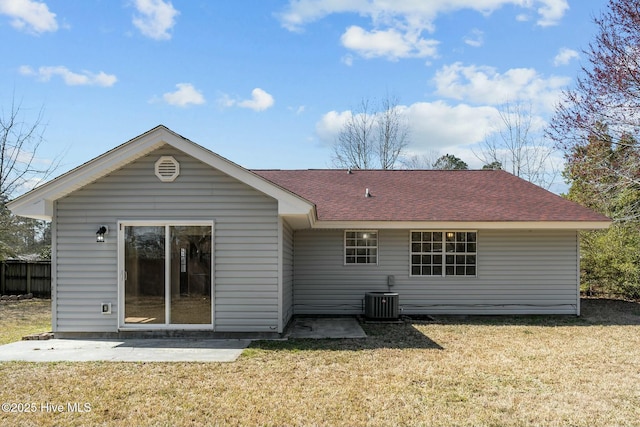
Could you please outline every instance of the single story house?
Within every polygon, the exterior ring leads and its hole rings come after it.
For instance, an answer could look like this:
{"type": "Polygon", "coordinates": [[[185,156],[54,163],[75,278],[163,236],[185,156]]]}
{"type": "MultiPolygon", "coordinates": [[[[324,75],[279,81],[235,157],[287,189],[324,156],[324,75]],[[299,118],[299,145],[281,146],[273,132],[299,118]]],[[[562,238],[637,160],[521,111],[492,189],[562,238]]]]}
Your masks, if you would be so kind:
{"type": "Polygon", "coordinates": [[[52,326],[58,336],[149,331],[206,330],[215,333],[282,333],[293,315],[362,315],[365,293],[390,290],[397,294],[401,314],[580,314],[578,230],[607,228],[611,220],[503,171],[377,170],[248,170],[161,126],[157,127],[11,201],[8,206],[16,215],[52,221],[52,326]]]}

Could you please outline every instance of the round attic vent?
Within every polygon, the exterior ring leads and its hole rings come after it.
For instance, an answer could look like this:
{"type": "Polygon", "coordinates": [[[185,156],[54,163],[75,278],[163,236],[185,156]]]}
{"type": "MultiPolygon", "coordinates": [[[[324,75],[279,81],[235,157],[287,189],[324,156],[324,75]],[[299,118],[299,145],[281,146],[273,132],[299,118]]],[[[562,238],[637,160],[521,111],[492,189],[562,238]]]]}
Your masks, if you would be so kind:
{"type": "Polygon", "coordinates": [[[155,166],[155,174],[161,181],[166,182],[171,182],[175,180],[178,176],[180,171],[179,163],[171,156],[162,156],[156,161],[155,166]]]}

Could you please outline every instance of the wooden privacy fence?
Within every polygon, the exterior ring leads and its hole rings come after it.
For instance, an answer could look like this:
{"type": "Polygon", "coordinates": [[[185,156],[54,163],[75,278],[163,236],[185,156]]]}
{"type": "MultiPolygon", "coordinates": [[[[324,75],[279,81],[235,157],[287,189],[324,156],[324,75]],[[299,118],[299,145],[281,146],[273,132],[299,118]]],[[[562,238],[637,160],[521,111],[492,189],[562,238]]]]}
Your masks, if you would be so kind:
{"type": "Polygon", "coordinates": [[[19,261],[7,260],[0,262],[0,295],[15,295],[32,293],[35,297],[46,298],[51,298],[51,261],[19,261]]]}

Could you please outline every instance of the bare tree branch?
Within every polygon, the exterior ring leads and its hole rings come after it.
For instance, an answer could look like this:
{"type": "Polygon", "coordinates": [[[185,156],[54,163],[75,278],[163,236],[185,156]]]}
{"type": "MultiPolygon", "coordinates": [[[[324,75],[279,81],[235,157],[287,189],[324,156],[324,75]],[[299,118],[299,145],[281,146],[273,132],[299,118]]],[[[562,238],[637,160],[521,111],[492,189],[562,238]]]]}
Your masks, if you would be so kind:
{"type": "Polygon", "coordinates": [[[515,175],[545,188],[550,188],[555,182],[559,174],[559,165],[553,161],[554,147],[546,141],[542,135],[538,135],[534,132],[532,108],[530,104],[506,102],[499,111],[499,123],[494,124],[497,130],[493,137],[488,137],[481,143],[479,151],[474,151],[474,155],[486,165],[501,165],[501,168],[510,172],[515,175]]]}
{"type": "Polygon", "coordinates": [[[40,160],[36,155],[44,140],[44,132],[46,128],[42,121],[43,117],[43,109],[39,110],[35,120],[29,124],[22,119],[23,112],[21,104],[12,100],[10,112],[6,113],[3,108],[0,112],[0,198],[6,201],[18,192],[30,189],[36,181],[41,182],[49,178],[59,165],[62,156],[57,157],[51,162],[44,162],[40,165],[40,160]]]}
{"type": "Polygon", "coordinates": [[[401,164],[403,169],[416,169],[429,170],[433,169],[435,163],[440,157],[439,151],[431,149],[425,154],[417,155],[419,154],[414,154],[401,157],[399,161],[401,164]]]}
{"type": "Polygon", "coordinates": [[[392,169],[395,167],[399,157],[408,144],[409,132],[408,124],[398,110],[398,99],[387,96],[381,103],[381,111],[378,115],[377,119],[378,133],[378,144],[377,155],[382,169],[392,169]]]}
{"type": "Polygon", "coordinates": [[[588,205],[596,198],[597,204],[593,207],[619,221],[640,220],[640,201],[637,197],[640,193],[640,149],[637,142],[640,131],[640,0],[609,0],[607,11],[593,20],[598,27],[598,33],[584,53],[588,61],[582,68],[574,89],[565,91],[546,133],[565,154],[567,161],[566,177],[571,181],[573,197],[588,205]]]}
{"type": "Polygon", "coordinates": [[[332,159],[334,166],[344,168],[369,169],[373,168],[378,164],[381,169],[392,169],[396,167],[399,159],[408,143],[409,133],[408,123],[404,119],[398,107],[397,99],[388,96],[379,104],[378,108],[372,107],[369,100],[363,99],[358,108],[353,111],[343,126],[332,149],[332,159]]]}
{"type": "Polygon", "coordinates": [[[363,99],[359,107],[356,111],[352,111],[349,117],[345,123],[333,147],[333,164],[339,167],[363,169],[370,169],[373,162],[373,145],[371,141],[375,124],[375,116],[370,110],[369,104],[368,100],[363,99]]]}
{"type": "Polygon", "coordinates": [[[46,127],[43,123],[43,109],[39,110],[33,122],[29,123],[23,118],[24,111],[20,102],[16,103],[14,96],[11,103],[10,112],[0,108],[0,260],[15,256],[41,252],[44,247],[50,244],[50,233],[47,234],[48,225],[43,222],[27,218],[21,218],[14,215],[6,208],[6,201],[22,192],[29,190],[39,183],[49,178],[59,165],[62,155],[57,156],[53,161],[45,161],[37,156],[38,151],[44,141],[44,132],[46,127]]]}

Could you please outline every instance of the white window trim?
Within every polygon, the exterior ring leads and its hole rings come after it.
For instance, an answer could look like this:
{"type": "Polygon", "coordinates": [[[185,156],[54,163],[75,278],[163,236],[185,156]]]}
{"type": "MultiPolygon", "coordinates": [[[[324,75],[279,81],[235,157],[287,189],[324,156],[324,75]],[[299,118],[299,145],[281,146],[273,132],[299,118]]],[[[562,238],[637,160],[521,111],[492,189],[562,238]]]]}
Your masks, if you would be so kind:
{"type": "MultiPolygon", "coordinates": [[[[350,229],[344,230],[343,237],[343,266],[358,266],[362,267],[376,265],[374,266],[379,266],[379,252],[380,236],[378,230],[364,229],[350,229]],[[377,234],[376,235],[376,247],[375,245],[376,253],[376,263],[347,263],[347,247],[346,243],[347,239],[347,232],[373,233],[377,234]]],[[[371,246],[370,249],[375,247],[371,246]]]]}
{"type": "MultiPolygon", "coordinates": [[[[118,226],[118,331],[147,330],[215,330],[215,290],[214,286],[215,282],[215,221],[188,220],[119,220],[118,226]],[[165,226],[165,239],[171,238],[167,229],[172,226],[186,226],[184,225],[206,226],[210,226],[212,231],[211,256],[211,324],[156,324],[152,325],[146,324],[126,324],[124,314],[125,292],[124,288],[125,284],[124,261],[124,226],[165,226]]],[[[170,274],[165,274],[165,293],[166,303],[170,295],[169,282],[170,274]]],[[[170,245],[165,243],[165,251],[170,251],[170,245]]],[[[168,304],[164,308],[168,311],[170,308],[168,304]]],[[[165,269],[169,268],[168,263],[165,263],[165,269]]]]}
{"type": "Polygon", "coordinates": [[[478,230],[458,229],[415,229],[409,230],[408,241],[408,247],[409,259],[408,266],[410,278],[456,278],[460,279],[477,278],[479,269],[478,264],[478,230]],[[412,232],[443,232],[442,271],[442,275],[415,275],[412,271],[412,255],[414,254],[412,250],[412,232]],[[451,233],[449,232],[458,233],[456,232],[475,233],[476,235],[476,250],[475,254],[476,258],[475,271],[475,275],[446,275],[446,257],[447,253],[445,249],[446,239],[446,233],[451,233]]]}

